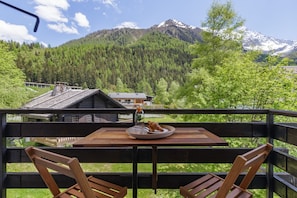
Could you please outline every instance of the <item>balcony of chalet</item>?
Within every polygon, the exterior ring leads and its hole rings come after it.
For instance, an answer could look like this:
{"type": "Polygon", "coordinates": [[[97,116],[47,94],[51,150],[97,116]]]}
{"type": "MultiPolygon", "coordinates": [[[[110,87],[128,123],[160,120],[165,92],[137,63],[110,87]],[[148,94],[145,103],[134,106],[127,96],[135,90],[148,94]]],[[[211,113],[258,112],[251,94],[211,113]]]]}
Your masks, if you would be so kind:
{"type": "MultiPolygon", "coordinates": [[[[179,170],[175,172],[158,170],[158,190],[166,189],[178,192],[179,186],[184,185],[206,174],[206,172],[200,171],[189,172],[183,170],[179,164],[187,165],[198,164],[205,166],[209,164],[230,164],[238,154],[246,152],[259,144],[269,142],[274,145],[274,149],[253,181],[249,188],[253,190],[264,190],[268,197],[278,197],[297,198],[297,112],[273,110],[238,110],[220,109],[216,110],[202,109],[145,109],[145,113],[152,115],[156,114],[160,119],[159,123],[171,125],[175,127],[202,127],[223,138],[228,142],[230,146],[200,147],[182,147],[174,148],[170,147],[158,148],[158,166],[165,164],[176,164],[179,170]],[[193,122],[186,121],[189,115],[199,116],[199,121],[193,122]],[[162,115],[170,115],[172,122],[161,122],[162,115]]],[[[27,172],[26,168],[18,172],[10,172],[8,167],[15,164],[31,163],[26,155],[22,146],[10,146],[9,141],[21,139],[28,140],[32,138],[79,138],[84,137],[96,130],[103,127],[130,127],[134,125],[133,120],[102,122],[90,121],[77,121],[73,123],[73,119],[61,120],[47,120],[40,122],[21,119],[27,115],[35,115],[50,114],[60,118],[66,115],[90,115],[94,117],[101,115],[115,115],[119,118],[123,115],[134,115],[134,109],[116,108],[111,109],[103,108],[93,109],[58,109],[20,110],[4,109],[0,110],[1,122],[0,134],[2,139],[1,144],[1,186],[1,198],[7,197],[7,191],[13,189],[47,189],[37,172],[27,172]]],[[[42,145],[43,149],[69,156],[75,156],[84,164],[94,163],[100,167],[107,163],[131,164],[133,148],[127,147],[104,147],[100,148],[72,147],[70,143],[63,147],[47,146],[42,145]]],[[[132,169],[131,172],[86,172],[99,178],[132,188],[132,169]]],[[[138,179],[138,190],[152,189],[152,172],[139,170],[138,179]]],[[[138,150],[139,155],[138,164],[151,164],[152,148],[144,147],[138,150]]],[[[60,175],[55,175],[61,188],[71,185],[73,181],[60,175]]],[[[224,177],[228,169],[216,173],[224,177]]],[[[131,197],[130,191],[127,197],[131,197]]]]}

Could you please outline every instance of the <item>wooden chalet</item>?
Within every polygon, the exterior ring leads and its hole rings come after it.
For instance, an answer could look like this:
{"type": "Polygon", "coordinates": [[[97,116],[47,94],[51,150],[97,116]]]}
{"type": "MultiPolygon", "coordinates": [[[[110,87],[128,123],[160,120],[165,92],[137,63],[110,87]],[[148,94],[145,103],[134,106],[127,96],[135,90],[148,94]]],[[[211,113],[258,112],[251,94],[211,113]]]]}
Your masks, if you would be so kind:
{"type": "MultiPolygon", "coordinates": [[[[23,106],[22,109],[28,109],[26,110],[37,109],[65,109],[69,108],[73,109],[78,108],[126,108],[116,101],[111,98],[99,89],[72,89],[62,84],[60,84],[55,86],[53,90],[46,93],[35,98],[28,103],[23,106]]],[[[119,119],[118,114],[52,114],[28,114],[22,116],[24,122],[75,122],[84,123],[95,122],[100,123],[105,122],[117,122],[119,119]]],[[[70,144],[78,138],[67,137],[65,138],[35,138],[31,140],[41,143],[52,146],[62,146],[69,143],[70,144]]]]}
{"type": "MultiPolygon", "coordinates": [[[[99,89],[71,89],[66,86],[62,85],[56,85],[53,91],[48,92],[42,95],[35,98],[28,103],[23,106],[22,109],[54,109],[77,108],[125,108],[124,106],[111,98],[99,89]]],[[[66,114],[61,115],[45,114],[40,115],[36,114],[29,114],[24,117],[24,121],[52,121],[75,122],[113,122],[118,121],[118,115],[114,114],[96,114],[92,115],[66,114]]]]}

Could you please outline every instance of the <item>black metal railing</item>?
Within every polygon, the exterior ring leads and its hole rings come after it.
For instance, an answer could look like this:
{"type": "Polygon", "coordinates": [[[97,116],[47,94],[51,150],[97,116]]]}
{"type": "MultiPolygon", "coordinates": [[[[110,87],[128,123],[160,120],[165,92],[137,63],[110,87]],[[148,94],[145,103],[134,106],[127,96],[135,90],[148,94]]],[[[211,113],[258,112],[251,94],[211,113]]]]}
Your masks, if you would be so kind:
{"type": "MultiPolygon", "coordinates": [[[[297,121],[296,123],[297,112],[269,110],[238,110],[220,109],[216,110],[206,109],[145,109],[145,113],[149,115],[153,114],[177,116],[199,115],[203,116],[211,115],[209,120],[203,119],[198,122],[184,120],[167,123],[174,126],[193,127],[203,127],[219,136],[227,139],[231,142],[239,138],[247,138],[253,140],[260,139],[280,146],[276,146],[268,159],[265,163],[267,168],[264,172],[257,174],[249,188],[254,189],[267,189],[267,195],[272,198],[274,194],[289,198],[297,196],[296,180],[297,176],[297,160],[293,153],[297,153],[297,121]],[[214,121],[219,116],[223,121],[214,121]]],[[[9,139],[39,137],[83,137],[102,127],[129,127],[134,125],[132,117],[124,122],[102,123],[34,122],[10,121],[9,117],[18,116],[24,116],[28,114],[51,114],[55,115],[76,114],[101,114],[134,115],[134,109],[64,109],[54,110],[50,109],[34,110],[22,110],[0,109],[1,124],[0,135],[2,139],[0,144],[2,153],[1,162],[1,192],[3,198],[7,197],[7,189],[18,188],[46,188],[37,173],[27,172],[7,172],[7,163],[28,163],[29,161],[22,147],[7,147],[9,139]]],[[[243,146],[236,147],[216,147],[208,148],[202,147],[180,148],[158,148],[158,163],[232,163],[236,155],[241,154],[251,149],[243,146]]],[[[77,156],[82,163],[132,163],[132,148],[100,148],[56,147],[43,147],[45,149],[70,156],[77,156]]],[[[171,172],[159,172],[158,177],[158,188],[165,189],[175,189],[207,173],[171,172]]],[[[91,173],[96,176],[118,184],[132,187],[132,172],[107,172],[99,173],[91,173]]],[[[151,189],[152,173],[139,173],[139,189],[151,189]]],[[[151,163],[151,148],[143,147],[139,151],[138,163],[151,163]]],[[[74,182],[56,174],[59,185],[65,187],[74,182]]],[[[218,174],[225,176],[225,172],[218,174]]]]}

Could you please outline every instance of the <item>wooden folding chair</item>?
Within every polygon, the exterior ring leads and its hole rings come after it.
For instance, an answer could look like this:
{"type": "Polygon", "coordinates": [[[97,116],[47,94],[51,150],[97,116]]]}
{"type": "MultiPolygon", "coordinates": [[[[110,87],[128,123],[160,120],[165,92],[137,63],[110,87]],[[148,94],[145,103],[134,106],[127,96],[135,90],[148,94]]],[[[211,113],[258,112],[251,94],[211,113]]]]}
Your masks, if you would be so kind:
{"type": "Polygon", "coordinates": [[[98,197],[103,198],[120,198],[124,197],[127,193],[127,187],[122,187],[112,183],[96,178],[92,176],[86,177],[86,176],[81,167],[77,158],[72,157],[68,157],[47,151],[37,148],[33,147],[29,147],[25,149],[27,154],[32,161],[39,172],[43,180],[55,198],[61,197],[62,198],[72,197],[83,198],[94,198],[98,197]],[[51,174],[48,170],[53,170],[59,173],[63,174],[76,180],[76,184],[61,192],[56,182],[51,174]]]}
{"type": "Polygon", "coordinates": [[[184,186],[180,186],[180,194],[187,198],[200,198],[204,197],[231,198],[237,197],[244,198],[252,197],[252,194],[246,190],[264,161],[269,154],[273,147],[271,144],[267,143],[246,153],[242,155],[237,156],[230,171],[224,179],[214,174],[210,173],[184,186]],[[241,173],[245,172],[246,170],[246,174],[241,182],[239,186],[234,184],[241,173]]]}

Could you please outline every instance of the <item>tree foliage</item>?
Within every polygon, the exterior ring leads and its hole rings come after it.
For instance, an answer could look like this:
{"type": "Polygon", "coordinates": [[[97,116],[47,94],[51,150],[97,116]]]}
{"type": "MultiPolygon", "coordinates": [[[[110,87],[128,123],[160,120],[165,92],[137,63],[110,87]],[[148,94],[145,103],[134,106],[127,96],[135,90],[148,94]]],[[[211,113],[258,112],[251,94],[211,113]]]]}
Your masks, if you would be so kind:
{"type": "Polygon", "coordinates": [[[68,82],[70,85],[81,86],[85,88],[98,88],[106,92],[113,91],[143,92],[149,95],[155,96],[155,102],[161,103],[171,108],[187,107],[192,108],[270,108],[293,107],[294,99],[294,85],[295,79],[278,67],[270,67],[281,63],[286,66],[291,60],[264,56],[260,56],[256,53],[246,53],[242,51],[242,32],[233,33],[243,24],[243,20],[233,11],[231,3],[221,4],[214,2],[205,21],[202,25],[207,31],[201,31],[202,41],[193,45],[178,39],[156,31],[152,31],[142,36],[134,34],[127,30],[116,31],[111,38],[101,42],[93,35],[88,36],[84,39],[54,48],[45,48],[38,44],[20,44],[12,42],[8,43],[10,53],[15,54],[15,64],[26,76],[25,81],[49,83],[60,81],[68,82]],[[128,34],[130,38],[125,38],[124,31],[128,34]],[[122,35],[118,39],[115,35],[122,35]],[[281,78],[281,82],[276,81],[281,78]]]}
{"type": "Polygon", "coordinates": [[[241,32],[237,29],[242,26],[244,21],[239,17],[237,16],[235,12],[232,8],[231,2],[227,2],[226,4],[219,4],[218,2],[214,2],[211,7],[208,13],[208,16],[205,22],[202,23],[202,27],[206,30],[201,33],[202,38],[202,42],[192,46],[192,53],[198,57],[193,60],[192,64],[194,68],[203,68],[209,70],[209,72],[212,72],[216,65],[221,65],[223,60],[228,56],[232,55],[232,51],[237,50],[241,50],[242,46],[242,36],[241,32]],[[237,30],[237,34],[233,33],[237,30]]]}
{"type": "Polygon", "coordinates": [[[0,42],[0,55],[1,53],[0,62],[0,77],[1,75],[0,82],[0,108],[15,108],[21,106],[23,102],[27,99],[28,95],[26,94],[24,81],[25,83],[25,76],[20,69],[17,68],[15,62],[15,57],[16,57],[14,52],[9,50],[9,49],[6,43],[0,42]]]}
{"type": "Polygon", "coordinates": [[[265,62],[257,62],[259,56],[259,52],[244,52],[238,47],[242,45],[240,38],[235,40],[231,39],[233,34],[231,31],[238,27],[242,22],[236,18],[236,14],[232,11],[230,2],[223,4],[214,3],[209,12],[208,17],[204,25],[208,26],[210,31],[201,36],[205,42],[195,44],[192,48],[197,57],[193,60],[192,69],[188,76],[186,83],[180,90],[180,97],[185,99],[187,107],[192,108],[252,108],[256,109],[260,108],[289,109],[296,108],[296,78],[291,73],[276,65],[276,58],[268,56],[265,62]]]}
{"type": "Polygon", "coordinates": [[[154,95],[158,80],[163,77],[167,82],[176,81],[182,84],[185,80],[185,76],[179,73],[188,71],[190,66],[191,56],[188,50],[188,43],[179,40],[162,34],[157,32],[152,32],[132,44],[126,45],[104,44],[92,43],[81,45],[65,45],[54,48],[43,48],[37,45],[31,48],[27,45],[20,46],[12,44],[11,47],[14,51],[18,52],[16,60],[17,66],[26,73],[27,81],[37,82],[54,83],[58,81],[68,82],[70,85],[85,86],[89,88],[95,88],[106,89],[112,91],[116,91],[120,78],[126,90],[140,91],[149,94],[154,95]]]}
{"type": "Polygon", "coordinates": [[[159,104],[163,104],[167,105],[169,102],[168,85],[167,81],[163,78],[162,78],[158,81],[156,89],[156,96],[154,101],[159,104]]]}

